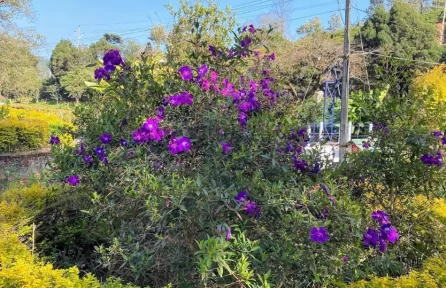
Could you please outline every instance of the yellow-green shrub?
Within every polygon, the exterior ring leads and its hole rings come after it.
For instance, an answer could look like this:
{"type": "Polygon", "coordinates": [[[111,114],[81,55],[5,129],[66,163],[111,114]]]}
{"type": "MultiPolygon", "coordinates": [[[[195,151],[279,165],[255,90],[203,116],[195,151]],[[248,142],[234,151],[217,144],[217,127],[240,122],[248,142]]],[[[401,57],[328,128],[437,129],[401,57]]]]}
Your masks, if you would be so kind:
{"type": "Polygon", "coordinates": [[[88,273],[84,278],[79,277],[79,271],[77,267],[73,267],[68,269],[54,269],[52,265],[42,261],[36,256],[31,253],[27,245],[18,239],[23,239],[23,231],[29,232],[31,228],[25,230],[19,229],[43,208],[44,201],[51,195],[50,191],[43,186],[37,184],[30,187],[11,188],[0,194],[0,287],[11,288],[43,288],[41,287],[63,288],[131,288],[136,286],[121,284],[120,280],[109,279],[106,283],[102,284],[92,275],[88,273]]]}
{"type": "Polygon", "coordinates": [[[48,123],[44,121],[35,119],[24,120],[10,119],[0,120],[0,152],[8,152],[36,148],[44,146],[48,142],[49,128],[48,123]]]}
{"type": "Polygon", "coordinates": [[[59,136],[62,143],[66,145],[70,145],[73,143],[73,139],[72,135],[75,129],[72,123],[73,116],[70,110],[66,109],[57,110],[52,108],[46,108],[30,106],[24,106],[26,107],[19,106],[9,107],[7,119],[22,120],[35,121],[33,120],[44,121],[48,124],[49,129],[49,133],[59,136]]]}
{"type": "Polygon", "coordinates": [[[437,288],[446,287],[446,254],[442,254],[442,255],[428,259],[424,264],[422,269],[419,271],[411,271],[408,275],[393,279],[386,277],[375,278],[369,281],[362,281],[351,284],[349,287],[356,288],[379,288],[383,287],[394,288],[437,288]]]}

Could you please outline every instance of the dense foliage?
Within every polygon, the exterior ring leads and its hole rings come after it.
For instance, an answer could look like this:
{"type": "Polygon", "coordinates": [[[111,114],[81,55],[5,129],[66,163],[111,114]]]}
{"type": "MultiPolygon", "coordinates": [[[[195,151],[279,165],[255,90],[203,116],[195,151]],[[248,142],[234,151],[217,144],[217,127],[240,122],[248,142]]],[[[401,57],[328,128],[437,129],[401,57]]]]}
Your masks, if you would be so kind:
{"type": "Polygon", "coordinates": [[[417,112],[426,108],[421,100],[387,96],[369,104],[369,118],[378,121],[371,144],[375,150],[362,152],[334,170],[316,150],[307,150],[308,136],[305,128],[313,116],[297,96],[282,90],[282,80],[271,67],[275,59],[274,52],[258,52],[260,42],[270,31],[258,29],[251,25],[239,30],[232,47],[217,46],[200,38],[200,24],[196,21],[194,30],[201,49],[194,49],[184,63],[172,62],[163,63],[146,56],[141,62],[129,63],[114,49],[104,55],[103,66],[94,71],[99,83],[89,86],[100,93],[90,105],[76,108],[78,132],[83,142],[74,148],[64,146],[55,141],[52,182],[65,182],[65,192],[37,217],[40,226],[38,240],[43,253],[52,255],[59,266],[80,265],[99,275],[117,276],[140,285],[190,287],[205,286],[216,287],[237,283],[248,287],[295,286],[327,286],[367,279],[371,276],[399,276],[422,264],[423,260],[443,251],[442,245],[434,241],[435,236],[412,228],[406,204],[418,194],[442,196],[442,163],[441,132],[432,134],[424,113],[417,112]],[[432,243],[417,254],[416,242],[432,243]]]}

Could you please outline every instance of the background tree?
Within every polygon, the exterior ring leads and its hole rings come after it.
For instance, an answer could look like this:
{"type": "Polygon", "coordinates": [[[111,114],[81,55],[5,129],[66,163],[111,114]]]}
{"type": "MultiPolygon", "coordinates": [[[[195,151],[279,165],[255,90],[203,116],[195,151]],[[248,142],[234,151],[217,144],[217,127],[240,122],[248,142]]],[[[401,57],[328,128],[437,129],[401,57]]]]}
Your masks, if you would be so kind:
{"type": "Polygon", "coordinates": [[[161,51],[162,50],[162,46],[166,44],[167,37],[167,33],[165,27],[161,24],[157,24],[159,25],[155,25],[150,31],[150,35],[149,38],[152,42],[154,44],[155,48],[157,51],[161,51]]]}
{"type": "Polygon", "coordinates": [[[437,62],[440,60],[441,50],[436,35],[435,26],[425,21],[420,13],[417,12],[411,5],[403,3],[396,2],[388,12],[382,5],[376,8],[371,16],[367,20],[362,28],[362,40],[365,48],[371,52],[369,59],[369,73],[376,81],[391,84],[391,92],[395,92],[396,94],[407,93],[412,77],[420,70],[425,69],[426,65],[422,62],[437,62]]]}
{"type": "Polygon", "coordinates": [[[55,47],[52,53],[50,60],[50,68],[53,75],[58,79],[67,74],[67,73],[80,67],[84,67],[92,61],[88,56],[88,52],[79,49],[73,45],[71,41],[67,40],[61,40],[55,47]]]}
{"type": "Polygon", "coordinates": [[[329,26],[328,31],[333,33],[334,32],[339,31],[341,28],[342,30],[342,24],[341,17],[337,14],[332,14],[329,21],[329,26]]]}
{"type": "Polygon", "coordinates": [[[91,55],[92,59],[90,60],[94,63],[96,58],[97,59],[101,59],[106,52],[112,49],[120,49],[122,44],[125,42],[123,40],[119,35],[115,34],[110,34],[106,33],[98,41],[94,43],[89,46],[88,51],[91,55]]]}
{"type": "Polygon", "coordinates": [[[29,41],[24,40],[12,37],[5,33],[0,33],[0,94],[12,98],[22,100],[27,97],[33,97],[37,96],[40,84],[38,71],[37,67],[38,63],[38,58],[31,53],[29,41]]]}
{"type": "Polygon", "coordinates": [[[224,11],[220,10],[217,3],[212,0],[196,0],[193,4],[185,0],[179,0],[179,8],[176,12],[171,4],[168,7],[170,13],[176,20],[174,25],[168,36],[168,43],[167,47],[169,60],[175,59],[184,60],[187,56],[185,51],[194,50],[190,48],[202,50],[207,49],[199,43],[207,43],[216,47],[220,47],[231,42],[231,34],[236,23],[235,16],[228,6],[224,11]],[[200,33],[195,33],[198,28],[200,33]]]}
{"type": "Polygon", "coordinates": [[[304,23],[304,24],[297,28],[296,32],[304,37],[307,37],[323,31],[323,27],[320,18],[316,16],[309,21],[304,23]]]}
{"type": "Polygon", "coordinates": [[[68,92],[69,97],[74,98],[77,104],[81,98],[86,94],[87,90],[87,86],[85,85],[85,81],[94,81],[91,69],[84,68],[80,68],[69,72],[60,78],[60,83],[63,88],[68,92]]]}

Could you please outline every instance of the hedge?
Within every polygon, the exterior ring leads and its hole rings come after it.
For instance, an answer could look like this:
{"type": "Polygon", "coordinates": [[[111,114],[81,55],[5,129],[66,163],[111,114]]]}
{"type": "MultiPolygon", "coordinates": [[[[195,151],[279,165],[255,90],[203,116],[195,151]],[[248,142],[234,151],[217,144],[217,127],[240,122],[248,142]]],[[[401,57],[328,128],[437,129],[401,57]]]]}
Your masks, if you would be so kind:
{"type": "Polygon", "coordinates": [[[45,146],[47,144],[49,136],[49,127],[47,122],[36,119],[23,120],[11,119],[0,120],[0,152],[13,152],[37,148],[45,146]]]}

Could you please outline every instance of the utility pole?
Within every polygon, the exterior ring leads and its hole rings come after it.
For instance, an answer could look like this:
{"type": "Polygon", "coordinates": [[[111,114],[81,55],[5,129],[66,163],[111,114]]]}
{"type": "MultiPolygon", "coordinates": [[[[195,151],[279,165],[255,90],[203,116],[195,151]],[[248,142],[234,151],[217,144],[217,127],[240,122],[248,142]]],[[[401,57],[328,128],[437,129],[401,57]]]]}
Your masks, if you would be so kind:
{"type": "Polygon", "coordinates": [[[347,139],[349,138],[348,131],[348,112],[349,90],[349,75],[350,71],[349,67],[350,47],[350,12],[351,0],[346,0],[345,19],[344,44],[344,51],[343,68],[342,81],[341,104],[340,134],[339,145],[340,143],[339,154],[339,161],[340,163],[344,161],[346,148],[347,148],[347,139]]]}
{"type": "Polygon", "coordinates": [[[77,38],[77,48],[80,49],[80,41],[83,35],[81,32],[80,27],[80,25],[79,25],[77,30],[76,32],[77,36],[76,34],[77,38]]]}
{"type": "Polygon", "coordinates": [[[444,36],[445,22],[446,6],[446,1],[445,1],[443,14],[442,25],[440,40],[440,44],[441,46],[444,42],[444,36]]]}

